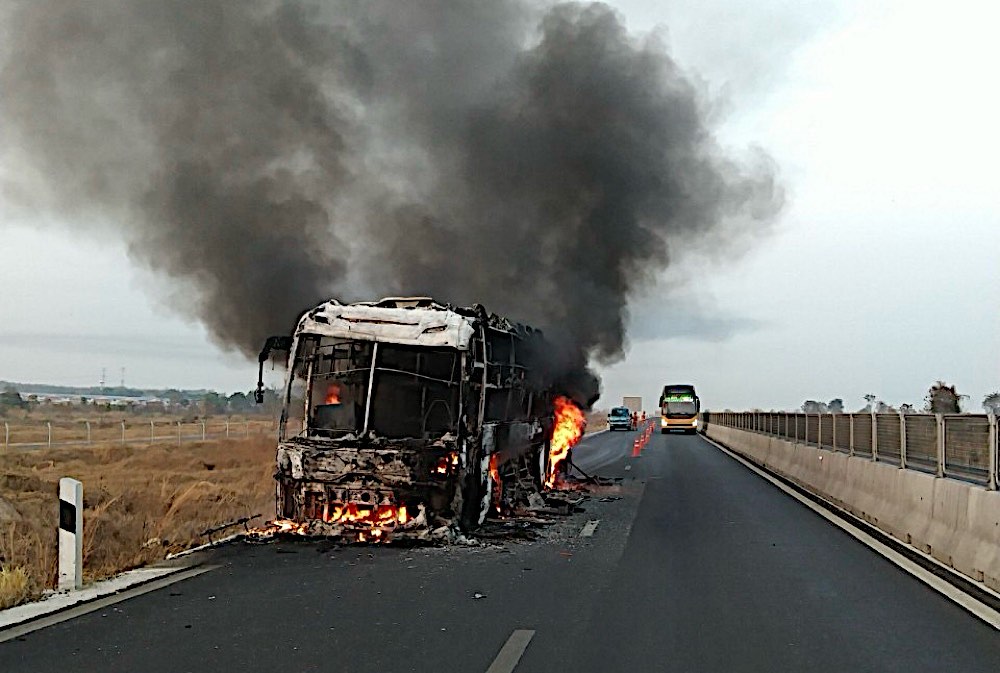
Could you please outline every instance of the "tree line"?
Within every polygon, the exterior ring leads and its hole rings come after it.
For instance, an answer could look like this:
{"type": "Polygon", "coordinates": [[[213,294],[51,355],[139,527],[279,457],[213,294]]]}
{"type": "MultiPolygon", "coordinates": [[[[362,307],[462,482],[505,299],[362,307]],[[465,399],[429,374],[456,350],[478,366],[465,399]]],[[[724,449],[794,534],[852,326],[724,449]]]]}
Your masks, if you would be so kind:
{"type": "MultiPolygon", "coordinates": [[[[963,405],[970,398],[958,392],[955,386],[939,380],[928,389],[922,409],[917,409],[913,404],[903,403],[897,408],[878,399],[877,395],[871,393],[864,396],[866,405],[855,413],[932,413],[955,414],[964,412],[963,405]]],[[[807,400],[800,406],[803,412],[812,414],[823,413],[844,413],[844,403],[842,398],[836,398],[826,402],[807,400]]],[[[982,407],[985,412],[1000,416],[1000,390],[986,395],[982,401],[982,407]]]]}
{"type": "MultiPolygon", "coordinates": [[[[121,400],[116,404],[82,395],[73,398],[73,405],[92,406],[98,411],[123,411],[139,415],[176,412],[187,413],[197,413],[204,416],[262,414],[274,414],[281,410],[280,393],[274,389],[265,389],[264,403],[259,405],[254,402],[253,392],[237,392],[227,396],[213,391],[190,392],[171,389],[157,392],[157,399],[138,401],[121,400]]],[[[55,407],[54,403],[33,393],[24,393],[8,383],[0,391],[0,414],[15,409],[29,412],[38,409],[55,407]]]]}

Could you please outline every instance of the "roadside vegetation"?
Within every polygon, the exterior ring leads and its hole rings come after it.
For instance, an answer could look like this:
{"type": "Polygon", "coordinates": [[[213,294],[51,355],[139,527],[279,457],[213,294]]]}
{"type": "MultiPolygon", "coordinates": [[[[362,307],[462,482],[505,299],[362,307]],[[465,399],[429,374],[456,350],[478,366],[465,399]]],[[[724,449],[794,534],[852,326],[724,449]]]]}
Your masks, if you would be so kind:
{"type": "Polygon", "coordinates": [[[44,590],[55,587],[57,570],[58,479],[69,475],[84,484],[84,581],[101,579],[145,564],[240,529],[205,532],[235,520],[256,515],[271,518],[274,508],[273,463],[275,442],[270,436],[253,436],[247,439],[189,443],[182,446],[129,444],[107,444],[88,447],[0,452],[0,609],[39,597],[44,590]]]}

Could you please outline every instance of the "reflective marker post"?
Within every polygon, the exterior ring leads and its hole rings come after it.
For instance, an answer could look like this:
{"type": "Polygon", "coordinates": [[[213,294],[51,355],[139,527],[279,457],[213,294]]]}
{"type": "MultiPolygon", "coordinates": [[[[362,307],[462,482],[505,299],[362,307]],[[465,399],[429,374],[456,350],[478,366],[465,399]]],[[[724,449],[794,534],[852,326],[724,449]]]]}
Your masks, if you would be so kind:
{"type": "Polygon", "coordinates": [[[66,477],[59,481],[59,529],[58,533],[59,549],[58,586],[60,590],[80,589],[82,585],[83,507],[82,482],[66,477]]]}

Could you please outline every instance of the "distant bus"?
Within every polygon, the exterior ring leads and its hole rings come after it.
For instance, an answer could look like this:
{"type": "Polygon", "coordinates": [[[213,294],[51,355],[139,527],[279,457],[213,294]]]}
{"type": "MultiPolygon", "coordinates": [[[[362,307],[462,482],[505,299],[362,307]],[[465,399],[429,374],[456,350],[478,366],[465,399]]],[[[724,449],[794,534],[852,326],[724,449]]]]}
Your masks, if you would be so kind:
{"type": "Polygon", "coordinates": [[[665,434],[672,430],[681,430],[687,433],[694,433],[697,429],[697,420],[700,409],[700,400],[697,395],[694,386],[689,384],[669,384],[664,387],[660,400],[661,422],[661,433],[665,434]]]}

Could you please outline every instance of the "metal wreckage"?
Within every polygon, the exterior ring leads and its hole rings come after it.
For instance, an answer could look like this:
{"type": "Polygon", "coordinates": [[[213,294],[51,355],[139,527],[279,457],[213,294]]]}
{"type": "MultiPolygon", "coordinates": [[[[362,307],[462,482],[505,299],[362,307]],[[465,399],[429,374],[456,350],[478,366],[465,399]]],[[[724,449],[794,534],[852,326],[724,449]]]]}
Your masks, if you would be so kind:
{"type": "Polygon", "coordinates": [[[578,405],[553,391],[545,362],[549,347],[539,331],[487,312],[482,306],[463,308],[440,304],[428,298],[390,298],[346,305],[331,299],[302,315],[292,336],[269,337],[261,353],[257,400],[263,400],[263,368],[273,351],[288,351],[287,369],[277,451],[277,518],[270,530],[371,541],[394,539],[447,540],[478,528],[490,514],[508,514],[544,507],[546,489],[555,485],[568,462],[568,452],[583,434],[584,417],[578,405]]]}

